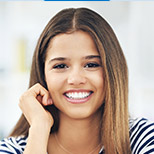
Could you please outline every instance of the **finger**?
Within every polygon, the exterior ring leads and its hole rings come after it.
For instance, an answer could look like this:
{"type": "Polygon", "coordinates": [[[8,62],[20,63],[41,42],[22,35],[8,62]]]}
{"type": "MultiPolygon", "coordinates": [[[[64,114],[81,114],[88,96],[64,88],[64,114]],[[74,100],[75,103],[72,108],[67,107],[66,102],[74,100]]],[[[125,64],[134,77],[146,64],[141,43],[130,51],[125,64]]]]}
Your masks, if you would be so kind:
{"type": "Polygon", "coordinates": [[[38,83],[36,84],[28,90],[31,91],[32,95],[37,98],[37,99],[41,104],[45,106],[48,105],[48,100],[50,97],[49,92],[42,86],[38,83]]]}
{"type": "Polygon", "coordinates": [[[36,99],[41,103],[42,103],[42,96],[41,95],[37,95],[36,99]]]}
{"type": "Polygon", "coordinates": [[[53,103],[52,99],[50,97],[47,102],[48,105],[52,105],[53,103]]]}
{"type": "Polygon", "coordinates": [[[43,101],[42,102],[42,97],[43,96],[39,95],[36,97],[38,101],[45,106],[50,105],[54,104],[53,103],[53,102],[50,96],[49,97],[47,100],[47,102],[43,103],[42,103],[43,101]]]}

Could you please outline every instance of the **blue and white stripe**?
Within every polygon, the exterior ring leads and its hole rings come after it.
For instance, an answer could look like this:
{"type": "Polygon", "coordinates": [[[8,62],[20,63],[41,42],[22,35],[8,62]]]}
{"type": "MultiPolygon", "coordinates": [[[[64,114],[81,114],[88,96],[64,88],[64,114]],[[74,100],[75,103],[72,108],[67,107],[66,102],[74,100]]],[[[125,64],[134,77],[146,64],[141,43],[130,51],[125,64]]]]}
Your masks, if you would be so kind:
{"type": "Polygon", "coordinates": [[[1,141],[0,142],[0,154],[4,154],[2,153],[9,154],[22,154],[26,146],[27,140],[27,138],[22,136],[18,137],[12,137],[6,138],[1,141]]]}
{"type": "MultiPolygon", "coordinates": [[[[135,119],[130,119],[129,123],[130,125],[130,142],[131,146],[132,154],[154,154],[154,123],[150,122],[146,119],[142,118],[139,118],[135,119]]],[[[1,141],[0,142],[0,154],[22,154],[26,146],[27,140],[27,138],[22,136],[18,137],[12,137],[6,138],[1,141]]],[[[103,154],[104,152],[103,147],[100,152],[100,154],[103,154]]]]}
{"type": "Polygon", "coordinates": [[[147,154],[154,153],[154,123],[150,123],[147,119],[141,118],[143,119],[138,119],[134,120],[133,124],[130,128],[130,138],[132,153],[135,154],[147,154]]]}

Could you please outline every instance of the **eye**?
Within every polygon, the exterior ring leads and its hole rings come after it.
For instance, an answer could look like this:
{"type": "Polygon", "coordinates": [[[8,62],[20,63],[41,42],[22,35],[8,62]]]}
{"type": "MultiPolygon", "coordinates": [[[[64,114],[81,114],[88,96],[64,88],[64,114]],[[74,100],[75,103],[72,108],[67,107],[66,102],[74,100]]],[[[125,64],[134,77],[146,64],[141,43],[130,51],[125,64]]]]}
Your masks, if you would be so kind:
{"type": "Polygon", "coordinates": [[[93,68],[100,67],[100,64],[96,63],[94,63],[90,62],[92,63],[87,63],[85,66],[85,68],[93,68]]]}
{"type": "Polygon", "coordinates": [[[64,69],[69,67],[65,64],[58,64],[54,66],[53,69],[64,69]]]}

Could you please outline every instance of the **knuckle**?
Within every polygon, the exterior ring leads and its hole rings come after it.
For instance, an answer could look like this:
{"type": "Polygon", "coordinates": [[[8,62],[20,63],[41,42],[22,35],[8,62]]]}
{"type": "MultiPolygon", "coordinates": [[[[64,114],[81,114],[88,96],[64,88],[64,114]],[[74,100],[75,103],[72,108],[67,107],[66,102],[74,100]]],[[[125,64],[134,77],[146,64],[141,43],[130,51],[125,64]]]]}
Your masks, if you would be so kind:
{"type": "Polygon", "coordinates": [[[27,98],[28,95],[26,91],[25,93],[22,94],[19,99],[19,106],[21,106],[26,98],[27,98]]]}
{"type": "Polygon", "coordinates": [[[20,104],[23,100],[24,98],[23,94],[19,99],[20,104]]]}
{"type": "Polygon", "coordinates": [[[36,89],[37,89],[41,86],[39,85],[41,84],[37,83],[35,84],[28,89],[30,91],[36,89]]]}
{"type": "Polygon", "coordinates": [[[42,86],[39,84],[41,83],[37,83],[33,86],[38,87],[42,86]]]}

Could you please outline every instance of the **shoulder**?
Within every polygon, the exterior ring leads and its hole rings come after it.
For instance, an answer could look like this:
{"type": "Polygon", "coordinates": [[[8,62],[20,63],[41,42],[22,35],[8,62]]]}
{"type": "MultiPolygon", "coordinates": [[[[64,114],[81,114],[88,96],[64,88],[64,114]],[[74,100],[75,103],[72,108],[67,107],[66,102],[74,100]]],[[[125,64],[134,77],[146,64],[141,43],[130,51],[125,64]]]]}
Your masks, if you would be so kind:
{"type": "Polygon", "coordinates": [[[130,128],[130,141],[132,152],[132,154],[150,154],[154,152],[154,123],[144,118],[138,118],[136,119],[131,119],[129,120],[130,128]]]}
{"type": "Polygon", "coordinates": [[[10,153],[17,154],[23,153],[24,150],[27,142],[27,137],[21,136],[17,137],[12,137],[4,138],[4,139],[0,141],[0,153],[5,153],[12,154],[10,153]]]}

